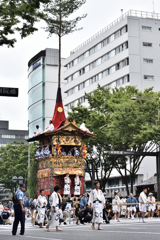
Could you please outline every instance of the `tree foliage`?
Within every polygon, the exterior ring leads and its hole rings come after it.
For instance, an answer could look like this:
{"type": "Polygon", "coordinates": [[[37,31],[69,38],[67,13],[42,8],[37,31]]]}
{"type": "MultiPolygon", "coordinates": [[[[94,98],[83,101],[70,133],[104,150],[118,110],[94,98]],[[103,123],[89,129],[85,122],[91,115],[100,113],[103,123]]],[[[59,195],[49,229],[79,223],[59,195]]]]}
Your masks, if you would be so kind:
{"type": "Polygon", "coordinates": [[[21,38],[23,38],[31,34],[33,34],[34,31],[39,30],[33,25],[42,18],[43,14],[41,10],[40,9],[41,3],[44,4],[48,3],[51,0],[1,0],[0,3],[0,46],[6,45],[9,47],[14,47],[15,42],[16,42],[15,33],[19,31],[21,38]]]}
{"type": "Polygon", "coordinates": [[[35,160],[31,162],[31,165],[29,171],[29,176],[28,185],[29,193],[30,197],[35,198],[35,197],[37,193],[37,160],[36,162],[35,160]]]}
{"type": "Polygon", "coordinates": [[[59,68],[58,83],[58,87],[60,87],[61,75],[61,39],[63,36],[73,32],[76,30],[79,30],[83,28],[76,29],[77,23],[83,18],[87,16],[85,15],[79,16],[73,19],[70,19],[70,15],[72,14],[82,6],[86,1],[87,0],[54,0],[44,6],[44,13],[46,13],[43,19],[46,21],[47,25],[48,26],[44,29],[48,32],[49,32],[49,36],[53,36],[51,35],[54,34],[58,35],[59,39],[59,68]]]}
{"type": "MultiPolygon", "coordinates": [[[[6,144],[6,147],[1,147],[0,150],[0,173],[1,171],[0,178],[0,183],[4,184],[5,185],[4,189],[9,189],[12,193],[15,191],[18,186],[18,182],[14,183],[13,184],[12,177],[14,176],[19,177],[21,176],[27,180],[24,180],[25,184],[27,185],[28,175],[28,146],[25,145],[23,141],[19,142],[14,141],[16,142],[6,144]]],[[[34,160],[34,157],[36,149],[36,143],[32,143],[31,145],[30,143],[30,157],[31,165],[34,160]]]]}
{"type": "Polygon", "coordinates": [[[98,135],[94,138],[90,139],[87,142],[89,149],[89,156],[87,160],[87,171],[90,171],[90,166],[91,162],[95,165],[98,160],[99,162],[99,169],[102,173],[95,173],[98,180],[98,174],[103,178],[108,178],[112,169],[115,168],[123,178],[129,194],[128,184],[127,180],[129,175],[131,182],[131,191],[133,191],[133,182],[136,174],[144,157],[140,156],[131,156],[130,159],[127,157],[115,156],[107,155],[109,150],[144,152],[150,152],[158,150],[159,133],[160,128],[159,113],[160,100],[159,102],[160,93],[155,93],[152,88],[147,89],[143,92],[139,91],[136,87],[130,86],[112,89],[112,90],[98,86],[98,88],[91,94],[86,94],[85,97],[89,105],[88,109],[79,105],[76,107],[72,107],[72,112],[68,114],[76,119],[77,123],[81,123],[85,120],[88,128],[98,135]],[[103,167],[104,161],[108,167],[106,173],[103,167]],[[131,96],[136,96],[136,101],[131,100],[131,96]],[[91,159],[93,155],[95,159],[91,159]]]}

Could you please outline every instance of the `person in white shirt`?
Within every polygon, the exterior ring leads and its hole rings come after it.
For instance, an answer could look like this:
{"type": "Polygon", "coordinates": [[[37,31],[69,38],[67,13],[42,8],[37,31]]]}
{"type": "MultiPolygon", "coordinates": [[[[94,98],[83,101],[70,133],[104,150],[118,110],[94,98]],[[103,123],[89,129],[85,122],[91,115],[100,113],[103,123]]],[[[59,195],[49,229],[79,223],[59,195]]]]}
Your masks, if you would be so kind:
{"type": "Polygon", "coordinates": [[[66,173],[66,177],[64,177],[64,193],[62,194],[66,195],[70,194],[70,190],[71,180],[68,173],[67,175],[66,173]]]}
{"type": "Polygon", "coordinates": [[[127,200],[125,196],[123,196],[122,200],[121,198],[121,203],[125,205],[121,205],[121,214],[123,217],[124,215],[126,219],[126,212],[127,208],[125,204],[127,200]]]}
{"type": "Polygon", "coordinates": [[[49,128],[48,126],[44,132],[50,132],[54,130],[54,125],[52,124],[52,120],[50,120],[49,123],[49,128]]]}
{"type": "Polygon", "coordinates": [[[94,188],[95,187],[91,192],[89,198],[88,205],[90,205],[91,211],[93,208],[93,217],[91,226],[93,230],[94,228],[95,230],[95,223],[98,223],[98,230],[102,230],[102,228],[100,226],[101,223],[103,223],[103,210],[105,207],[105,199],[103,193],[99,188],[100,188],[100,184],[97,180],[94,184],[94,188]]]}
{"type": "Polygon", "coordinates": [[[148,206],[149,215],[148,213],[149,217],[149,219],[153,219],[155,208],[156,210],[156,204],[153,204],[154,201],[155,203],[155,196],[154,198],[153,193],[149,193],[149,196],[147,200],[149,201],[147,202],[151,202],[148,206]]]}
{"type": "Polygon", "coordinates": [[[82,130],[90,133],[89,129],[85,127],[86,121],[84,121],[80,126],[81,131],[82,130]]]}
{"type": "Polygon", "coordinates": [[[56,227],[56,231],[64,231],[58,227],[59,225],[59,220],[61,215],[61,211],[59,209],[59,196],[58,196],[60,189],[60,188],[58,185],[54,187],[54,192],[51,194],[50,199],[51,210],[51,214],[49,219],[50,219],[46,227],[46,231],[50,232],[50,231],[49,227],[52,226],[52,227],[56,227]]]}
{"type": "MultiPolygon", "coordinates": [[[[139,205],[140,215],[142,219],[142,222],[145,223],[144,217],[146,212],[146,204],[149,203],[150,203],[147,199],[146,192],[147,194],[147,187],[143,187],[143,189],[141,193],[140,192],[139,201],[139,205]]],[[[138,222],[139,224],[140,221],[140,216],[138,222]]]]}
{"type": "Polygon", "coordinates": [[[38,211],[39,219],[38,221],[40,225],[40,228],[43,228],[43,226],[45,215],[45,208],[47,205],[47,200],[45,196],[44,195],[44,189],[41,189],[40,191],[40,195],[39,195],[37,200],[38,204],[38,211]]]}
{"type": "Polygon", "coordinates": [[[80,192],[81,182],[78,174],[76,174],[76,177],[74,179],[75,186],[74,191],[74,195],[80,195],[80,192]]]}
{"type": "Polygon", "coordinates": [[[36,125],[37,131],[38,132],[34,132],[34,136],[40,135],[43,131],[42,130],[39,126],[40,125],[36,125]]]}
{"type": "Polygon", "coordinates": [[[1,214],[4,209],[4,207],[0,201],[0,216],[1,214]]]}
{"type": "Polygon", "coordinates": [[[120,222],[120,218],[119,220],[120,216],[120,212],[121,206],[120,208],[121,201],[119,197],[119,191],[117,191],[119,190],[115,191],[115,196],[112,202],[112,207],[114,215],[115,221],[116,221],[120,222]]]}

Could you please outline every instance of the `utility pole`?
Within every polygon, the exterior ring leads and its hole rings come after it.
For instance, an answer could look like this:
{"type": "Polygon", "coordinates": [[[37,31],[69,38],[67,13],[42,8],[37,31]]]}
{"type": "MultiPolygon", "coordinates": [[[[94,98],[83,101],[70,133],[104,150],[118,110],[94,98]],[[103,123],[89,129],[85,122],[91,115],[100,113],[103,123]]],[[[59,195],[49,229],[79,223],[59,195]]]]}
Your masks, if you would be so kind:
{"type": "Polygon", "coordinates": [[[157,201],[160,201],[160,152],[158,152],[156,158],[157,172],[157,201]]]}

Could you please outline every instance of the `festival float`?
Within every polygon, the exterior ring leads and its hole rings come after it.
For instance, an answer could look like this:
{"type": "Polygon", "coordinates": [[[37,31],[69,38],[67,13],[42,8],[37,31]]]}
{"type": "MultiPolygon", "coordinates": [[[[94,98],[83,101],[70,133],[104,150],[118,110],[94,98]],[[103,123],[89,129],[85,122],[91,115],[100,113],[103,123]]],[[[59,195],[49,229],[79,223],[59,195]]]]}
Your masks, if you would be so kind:
{"type": "Polygon", "coordinates": [[[87,147],[83,144],[83,140],[90,138],[96,135],[88,131],[85,131],[77,127],[75,120],[71,118],[66,119],[63,106],[61,95],[61,90],[62,89],[58,88],[57,95],[57,99],[55,107],[54,114],[52,120],[54,127],[54,131],[46,131],[41,134],[34,136],[28,140],[28,142],[39,141],[39,147],[43,148],[45,146],[49,145],[51,151],[49,156],[34,160],[38,162],[37,179],[37,194],[39,194],[40,189],[44,189],[46,195],[50,195],[52,190],[53,190],[54,186],[59,185],[61,189],[60,193],[66,195],[69,193],[77,195],[84,193],[85,175],[85,160],[87,156],[87,147]],[[74,156],[73,152],[74,150],[79,152],[79,156],[74,156]],[[66,157],[62,153],[62,149],[64,149],[66,153],[66,157]],[[68,185],[69,189],[63,189],[68,185]],[[77,188],[77,194],[75,194],[76,186],[77,188]],[[79,190],[77,185],[74,184],[79,184],[79,190]],[[67,153],[72,152],[69,154],[67,153]]]}

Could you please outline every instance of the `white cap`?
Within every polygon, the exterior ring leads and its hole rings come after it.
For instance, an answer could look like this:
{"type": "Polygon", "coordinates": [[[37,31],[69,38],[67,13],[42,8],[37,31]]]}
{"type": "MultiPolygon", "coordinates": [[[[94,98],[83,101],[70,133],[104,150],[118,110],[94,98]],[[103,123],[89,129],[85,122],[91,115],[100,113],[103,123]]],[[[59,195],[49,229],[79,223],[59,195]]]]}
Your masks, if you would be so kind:
{"type": "Polygon", "coordinates": [[[153,195],[153,193],[149,193],[149,196],[153,195]]]}

